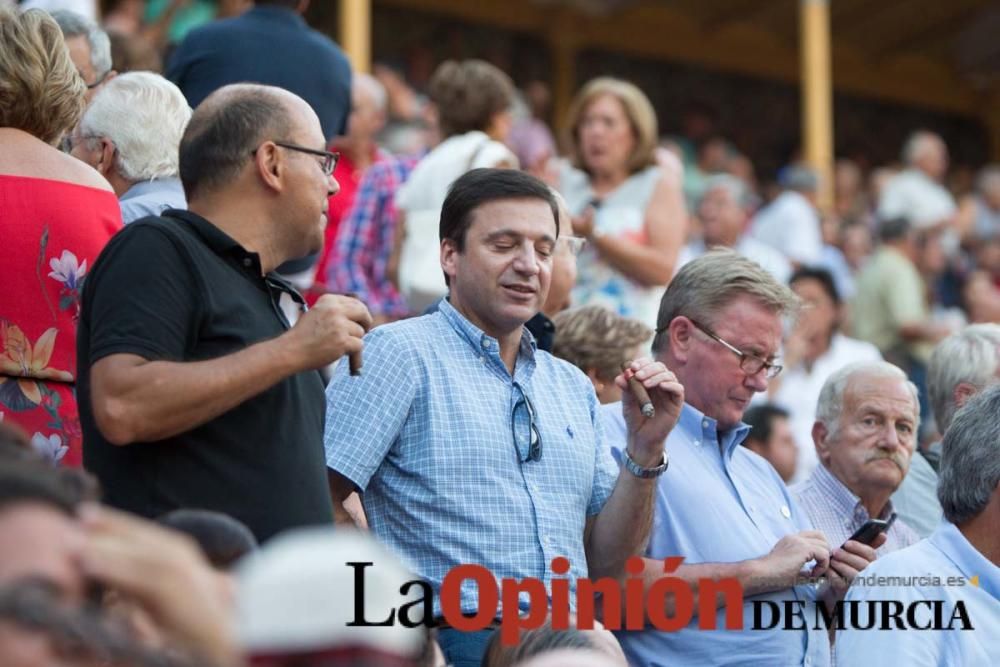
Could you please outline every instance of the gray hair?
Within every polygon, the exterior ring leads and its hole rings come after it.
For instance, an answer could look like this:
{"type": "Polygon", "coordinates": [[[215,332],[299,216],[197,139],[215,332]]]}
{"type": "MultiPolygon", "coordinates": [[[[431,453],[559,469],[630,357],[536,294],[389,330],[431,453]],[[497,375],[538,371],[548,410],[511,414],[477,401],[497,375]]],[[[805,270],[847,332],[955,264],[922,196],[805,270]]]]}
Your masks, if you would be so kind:
{"type": "Polygon", "coordinates": [[[779,315],[795,313],[799,305],[798,297],[786,286],[780,283],[756,263],[728,249],[714,249],[684,265],[670,283],[661,301],[657,321],[657,329],[652,348],[655,353],[665,349],[669,338],[668,328],[673,319],[681,315],[695,319],[707,326],[714,326],[718,311],[740,296],[749,297],[779,315]]]}
{"type": "Polygon", "coordinates": [[[178,174],[178,149],[183,133],[192,113],[183,94],[178,87],[158,74],[137,71],[120,75],[110,80],[94,98],[80,122],[80,133],[86,137],[108,137],[117,148],[116,165],[121,176],[131,182],[173,177],[178,174]]]}
{"type": "Polygon", "coordinates": [[[914,132],[909,136],[904,144],[901,157],[904,163],[908,166],[912,166],[919,157],[934,143],[944,141],[936,134],[926,130],[919,130],[914,132]]]}
{"type": "Polygon", "coordinates": [[[387,111],[388,99],[388,95],[385,86],[378,79],[371,75],[364,73],[354,73],[352,76],[352,85],[365,92],[372,100],[376,109],[382,112],[387,111]]]}
{"type": "Polygon", "coordinates": [[[1000,385],[994,385],[976,395],[958,412],[944,437],[937,493],[945,518],[953,524],[960,524],[976,517],[985,509],[1000,480],[1000,391],[1000,385]]]}
{"type": "Polygon", "coordinates": [[[935,348],[930,358],[928,370],[928,393],[935,420],[939,431],[943,433],[947,430],[957,409],[954,399],[954,389],[960,383],[969,383],[979,390],[996,381],[997,372],[1000,367],[1000,324],[985,323],[969,326],[941,341],[935,348]]]}
{"type": "Polygon", "coordinates": [[[905,382],[913,400],[916,420],[914,427],[914,433],[918,432],[920,419],[920,407],[917,388],[900,368],[888,362],[882,361],[853,362],[842,367],[829,376],[821,389],[817,403],[815,420],[825,426],[830,438],[835,438],[840,428],[844,404],[844,395],[853,378],[859,376],[875,377],[899,380],[905,382]]]}
{"type": "Polygon", "coordinates": [[[747,208],[750,203],[750,193],[749,189],[742,179],[729,174],[715,174],[705,179],[701,191],[698,204],[709,193],[717,189],[723,189],[731,196],[734,202],[742,208],[747,208]]]}
{"type": "Polygon", "coordinates": [[[75,12],[68,10],[56,10],[50,13],[61,29],[65,39],[84,35],[89,43],[91,64],[97,76],[102,76],[112,69],[112,61],[110,40],[106,32],[99,27],[95,22],[75,12]]]}

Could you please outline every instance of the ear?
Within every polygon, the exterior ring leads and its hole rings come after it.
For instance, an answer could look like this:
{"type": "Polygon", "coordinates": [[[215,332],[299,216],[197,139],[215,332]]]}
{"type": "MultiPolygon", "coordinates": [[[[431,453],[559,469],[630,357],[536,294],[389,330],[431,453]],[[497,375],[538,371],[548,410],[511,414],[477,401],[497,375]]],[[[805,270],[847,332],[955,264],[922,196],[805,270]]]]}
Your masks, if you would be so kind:
{"type": "Polygon", "coordinates": [[[669,340],[670,350],[672,356],[682,363],[687,361],[694,334],[694,326],[687,317],[679,316],[673,319],[668,326],[667,332],[669,340]]]}
{"type": "Polygon", "coordinates": [[[277,193],[282,192],[285,188],[284,178],[285,172],[285,162],[280,152],[274,144],[264,143],[253,156],[253,163],[255,171],[265,187],[277,193]]]}
{"type": "Polygon", "coordinates": [[[106,179],[115,169],[115,157],[116,149],[114,143],[109,139],[105,137],[100,137],[100,156],[96,168],[106,179]]]}
{"type": "Polygon", "coordinates": [[[457,274],[457,261],[459,253],[457,246],[453,240],[449,239],[443,239],[440,245],[440,261],[442,269],[449,278],[449,282],[453,283],[457,274]]]}
{"type": "Polygon", "coordinates": [[[969,399],[978,392],[978,389],[972,384],[965,382],[960,382],[954,387],[952,399],[957,409],[964,406],[969,399]]]}
{"type": "Polygon", "coordinates": [[[818,458],[822,463],[826,464],[830,456],[830,451],[829,432],[825,424],[819,421],[815,421],[813,425],[811,433],[816,453],[818,458]]]}

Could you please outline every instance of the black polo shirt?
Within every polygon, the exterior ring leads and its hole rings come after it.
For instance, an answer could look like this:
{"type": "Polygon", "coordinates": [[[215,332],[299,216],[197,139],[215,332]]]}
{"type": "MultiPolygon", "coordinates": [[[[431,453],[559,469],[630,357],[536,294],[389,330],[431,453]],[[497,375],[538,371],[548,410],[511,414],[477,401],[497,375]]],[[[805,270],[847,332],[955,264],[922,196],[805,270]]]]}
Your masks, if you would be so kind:
{"type": "Polygon", "coordinates": [[[289,327],[277,304],[281,291],[296,292],[273,274],[262,276],[259,258],[205,219],[188,211],[168,210],[159,217],[148,217],[130,224],[113,238],[99,256],[85,281],[77,340],[78,360],[77,388],[83,439],[84,466],[99,478],[108,504],[151,518],[181,507],[212,509],[243,520],[261,541],[290,527],[332,522],[332,507],[327,483],[323,441],[325,398],[320,374],[314,370],[291,376],[209,422],[183,434],[160,441],[117,446],[108,442],[96,427],[92,413],[89,370],[93,363],[109,355],[128,352],[150,360],[185,362],[218,358],[283,334],[289,327]]]}

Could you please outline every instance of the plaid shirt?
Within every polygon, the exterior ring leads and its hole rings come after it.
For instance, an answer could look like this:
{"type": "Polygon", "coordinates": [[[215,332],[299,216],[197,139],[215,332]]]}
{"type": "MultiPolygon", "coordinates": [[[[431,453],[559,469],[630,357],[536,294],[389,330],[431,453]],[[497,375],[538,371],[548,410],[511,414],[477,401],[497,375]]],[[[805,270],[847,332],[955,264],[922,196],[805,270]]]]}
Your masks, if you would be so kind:
{"type": "MultiPolygon", "coordinates": [[[[524,331],[513,378],[500,358],[498,342],[467,321],[445,300],[436,313],[374,328],[365,338],[363,376],[349,377],[345,364],[339,364],[327,389],[326,454],[328,467],[348,478],[363,492],[363,502],[372,532],[435,588],[435,615],[441,612],[437,593],[447,572],[460,564],[484,565],[497,578],[535,578],[552,585],[551,560],[560,555],[570,560],[571,600],[575,600],[575,579],[588,575],[583,540],[586,518],[600,512],[613,489],[619,471],[602,436],[596,396],[588,379],[574,366],[536,349],[531,333],[524,331]],[[515,415],[527,422],[526,411],[515,409],[522,394],[530,398],[541,445],[541,459],[522,462],[513,432],[515,415]]],[[[479,609],[476,584],[466,580],[460,593],[464,613],[479,609]]]]}
{"type": "Polygon", "coordinates": [[[408,315],[406,303],[386,275],[388,262],[393,248],[396,226],[395,194],[419,160],[419,156],[406,157],[386,157],[369,167],[358,187],[353,206],[341,222],[336,239],[336,255],[339,261],[330,264],[326,278],[327,285],[331,291],[354,294],[367,305],[372,314],[395,317],[408,315]]]}
{"type": "MultiPolygon", "coordinates": [[[[852,534],[871,518],[859,499],[822,464],[816,467],[809,478],[791,488],[801,507],[808,515],[815,529],[824,533],[832,550],[839,548],[852,534]]],[[[921,538],[898,517],[887,532],[887,542],[875,552],[879,557],[918,542],[921,538]]],[[[892,504],[889,500],[878,519],[887,519],[893,512],[892,504]]]]}

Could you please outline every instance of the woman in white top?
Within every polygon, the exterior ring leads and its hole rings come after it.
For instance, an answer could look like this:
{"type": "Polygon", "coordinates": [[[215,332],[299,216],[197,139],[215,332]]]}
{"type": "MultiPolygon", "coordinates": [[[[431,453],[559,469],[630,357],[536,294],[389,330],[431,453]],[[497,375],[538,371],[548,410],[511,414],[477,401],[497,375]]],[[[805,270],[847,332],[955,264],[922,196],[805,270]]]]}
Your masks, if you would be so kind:
{"type": "Polygon", "coordinates": [[[439,261],[439,224],[440,210],[451,184],[460,176],[471,169],[485,167],[518,168],[517,158],[505,144],[512,122],[510,111],[516,90],[508,76],[486,61],[474,60],[446,61],[437,68],[430,82],[429,94],[438,111],[439,126],[444,139],[417,164],[410,176],[397,192],[396,201],[398,212],[396,249],[390,262],[390,276],[397,276],[396,283],[412,311],[418,314],[446,294],[446,289],[439,261]],[[392,272],[397,258],[398,272],[392,272]]]}
{"type": "Polygon", "coordinates": [[[656,165],[655,152],[658,135],[655,112],[646,96],[632,83],[610,78],[596,78],[585,85],[572,104],[568,125],[571,133],[571,164],[561,172],[560,188],[574,217],[574,232],[589,241],[578,259],[578,282],[573,294],[573,305],[602,305],[623,316],[637,318],[655,329],[660,297],[673,274],[678,255],[686,235],[687,218],[679,174],[664,171],[656,165]]]}

